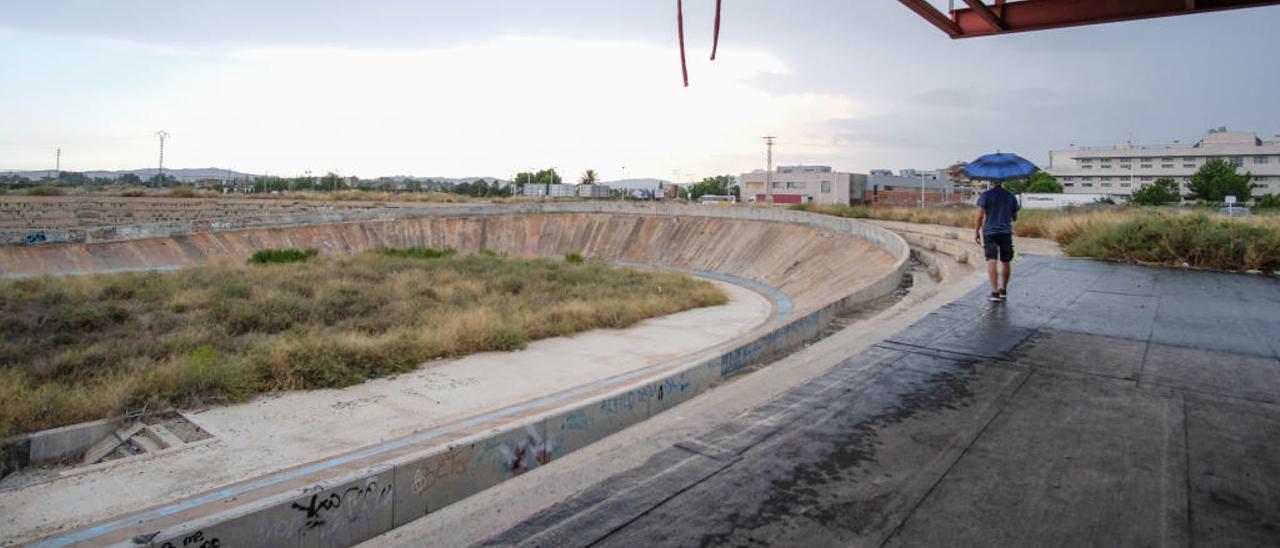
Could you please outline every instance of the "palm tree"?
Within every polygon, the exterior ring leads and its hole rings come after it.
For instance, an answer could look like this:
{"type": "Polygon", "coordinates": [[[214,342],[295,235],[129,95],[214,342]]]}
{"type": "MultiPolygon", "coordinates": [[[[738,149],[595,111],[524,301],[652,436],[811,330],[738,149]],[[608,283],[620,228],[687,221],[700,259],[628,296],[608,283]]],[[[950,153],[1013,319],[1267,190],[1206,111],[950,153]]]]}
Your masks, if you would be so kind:
{"type": "Polygon", "coordinates": [[[588,185],[596,184],[598,181],[598,176],[596,172],[592,169],[587,169],[582,175],[579,180],[579,184],[588,185]]]}

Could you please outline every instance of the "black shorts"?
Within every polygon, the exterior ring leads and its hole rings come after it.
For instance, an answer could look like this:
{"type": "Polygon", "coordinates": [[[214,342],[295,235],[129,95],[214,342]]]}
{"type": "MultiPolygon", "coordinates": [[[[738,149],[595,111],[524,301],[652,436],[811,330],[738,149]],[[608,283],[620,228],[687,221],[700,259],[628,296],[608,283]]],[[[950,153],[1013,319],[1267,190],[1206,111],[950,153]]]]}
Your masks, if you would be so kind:
{"type": "Polygon", "coordinates": [[[1013,246],[1013,238],[1012,234],[1004,233],[1006,234],[987,234],[983,236],[985,254],[986,260],[999,260],[1007,263],[1012,261],[1014,253],[1013,246]]]}

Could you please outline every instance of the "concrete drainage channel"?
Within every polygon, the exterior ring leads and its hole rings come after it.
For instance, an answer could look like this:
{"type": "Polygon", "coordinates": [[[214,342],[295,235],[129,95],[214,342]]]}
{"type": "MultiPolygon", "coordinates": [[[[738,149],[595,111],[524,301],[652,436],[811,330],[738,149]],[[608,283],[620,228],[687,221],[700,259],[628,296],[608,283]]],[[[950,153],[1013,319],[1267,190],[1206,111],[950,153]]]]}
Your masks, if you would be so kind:
{"type": "Polygon", "coordinates": [[[769,329],[750,340],[721,345],[690,357],[682,366],[639,371],[463,421],[444,427],[231,485],[197,496],[114,519],[40,541],[36,546],[101,545],[138,546],[256,546],[353,545],[420,518],[475,493],[536,468],[688,400],[756,364],[765,363],[785,355],[822,336],[834,318],[845,311],[895,292],[909,267],[907,243],[889,231],[867,225],[777,211],[744,214],[757,220],[797,222],[844,234],[855,234],[896,256],[895,267],[853,293],[769,329]]]}

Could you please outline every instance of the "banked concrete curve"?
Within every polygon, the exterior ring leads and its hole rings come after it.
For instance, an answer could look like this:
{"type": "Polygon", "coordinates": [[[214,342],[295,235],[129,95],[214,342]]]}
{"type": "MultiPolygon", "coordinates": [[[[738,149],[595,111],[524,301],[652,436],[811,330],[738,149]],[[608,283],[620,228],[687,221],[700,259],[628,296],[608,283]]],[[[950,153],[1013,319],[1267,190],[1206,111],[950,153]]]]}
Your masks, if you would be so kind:
{"type": "Polygon", "coordinates": [[[220,489],[48,536],[37,545],[183,546],[184,541],[230,546],[352,545],[419,518],[481,490],[538,467],[698,395],[749,366],[784,355],[815,338],[838,312],[892,292],[906,270],[909,249],[904,239],[882,228],[849,220],[781,210],[707,206],[640,206],[606,203],[458,205],[254,219],[245,226],[222,230],[193,222],[119,227],[114,236],[75,244],[0,247],[0,272],[7,276],[179,268],[224,259],[241,260],[259,248],[314,247],[334,256],[387,246],[452,247],[464,252],[485,249],[512,254],[557,256],[572,252],[598,259],[730,276],[754,282],[783,293],[795,308],[785,319],[681,360],[580,387],[438,428],[230,485],[220,489]]]}

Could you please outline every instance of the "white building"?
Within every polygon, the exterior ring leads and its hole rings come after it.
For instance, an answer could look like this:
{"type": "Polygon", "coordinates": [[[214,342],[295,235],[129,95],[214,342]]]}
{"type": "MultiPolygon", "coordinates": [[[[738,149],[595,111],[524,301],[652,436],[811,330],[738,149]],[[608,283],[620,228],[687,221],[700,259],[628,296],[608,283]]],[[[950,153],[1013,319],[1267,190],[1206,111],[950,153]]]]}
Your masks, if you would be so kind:
{"type": "MultiPolygon", "coordinates": [[[[810,203],[822,205],[841,204],[847,205],[856,200],[861,200],[866,190],[866,175],[843,172],[836,172],[829,166],[779,166],[773,174],[773,195],[775,204],[787,204],[810,203]]],[[[744,173],[740,177],[743,201],[765,203],[767,194],[765,186],[767,174],[763,169],[750,173],[744,173]]]]}
{"type": "Polygon", "coordinates": [[[1266,194],[1280,193],[1280,136],[1266,141],[1249,132],[1232,132],[1220,128],[1211,131],[1196,143],[1147,146],[1125,144],[1108,147],[1073,147],[1050,152],[1050,164],[1045,170],[1057,178],[1064,188],[1064,193],[1103,194],[1125,199],[1135,190],[1151,184],[1158,178],[1170,178],[1179,183],[1184,195],[1188,195],[1187,185],[1193,174],[1211,158],[1224,158],[1241,172],[1253,173],[1253,197],[1258,198],[1266,194]]]}

